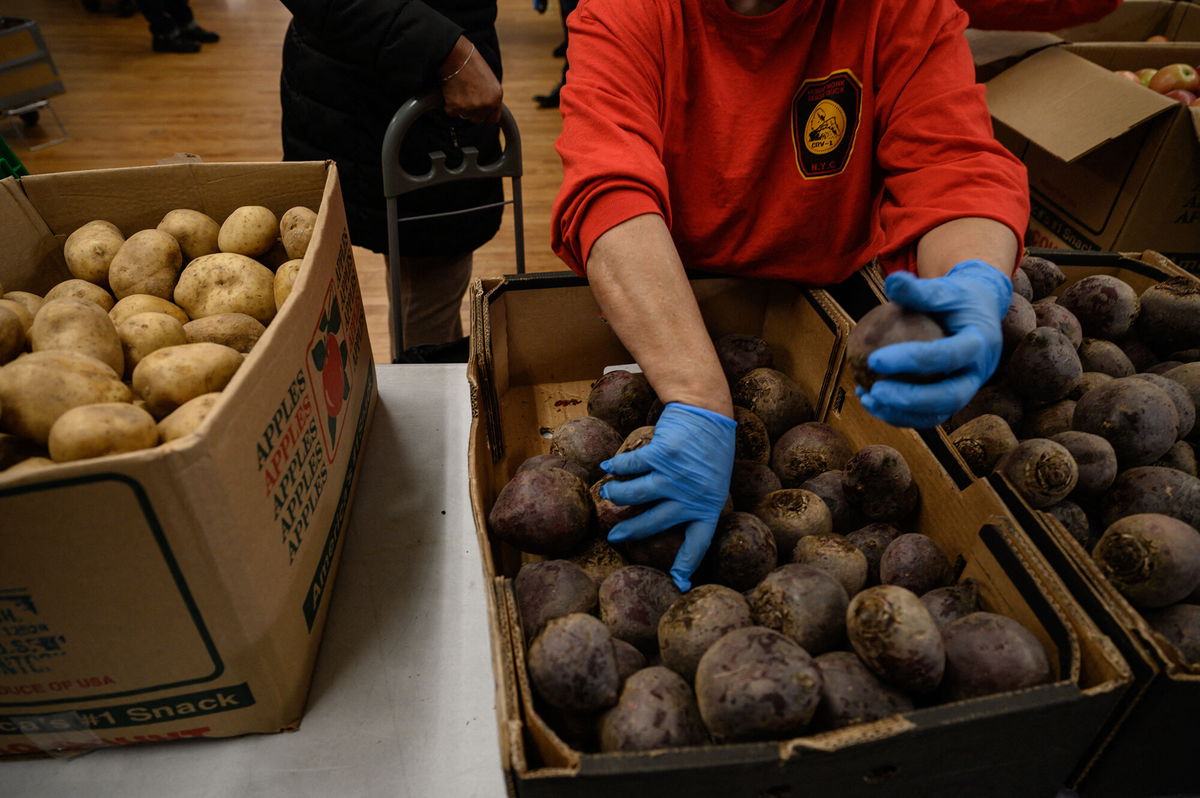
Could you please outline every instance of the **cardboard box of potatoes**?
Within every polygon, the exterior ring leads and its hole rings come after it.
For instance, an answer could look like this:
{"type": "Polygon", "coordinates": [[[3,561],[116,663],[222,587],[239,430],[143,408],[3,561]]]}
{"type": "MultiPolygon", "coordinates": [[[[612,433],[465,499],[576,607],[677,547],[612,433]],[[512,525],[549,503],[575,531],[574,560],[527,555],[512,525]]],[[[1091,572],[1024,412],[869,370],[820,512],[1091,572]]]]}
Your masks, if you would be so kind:
{"type": "Polygon", "coordinates": [[[184,164],[52,174],[0,183],[0,551],[0,757],[160,740],[279,731],[298,727],[327,610],[362,451],[377,395],[370,346],[336,170],[331,163],[184,164]]]}

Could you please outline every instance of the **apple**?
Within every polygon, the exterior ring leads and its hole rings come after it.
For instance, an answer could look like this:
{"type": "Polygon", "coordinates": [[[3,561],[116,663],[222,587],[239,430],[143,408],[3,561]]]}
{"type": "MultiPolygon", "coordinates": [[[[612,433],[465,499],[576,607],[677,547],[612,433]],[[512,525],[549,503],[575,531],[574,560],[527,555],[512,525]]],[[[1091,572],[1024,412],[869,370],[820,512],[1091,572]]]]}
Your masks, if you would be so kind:
{"type": "Polygon", "coordinates": [[[1114,70],[1114,73],[1135,83],[1142,83],[1141,79],[1135,72],[1128,70],[1114,70]]]}
{"type": "Polygon", "coordinates": [[[1150,81],[1157,72],[1157,69],[1151,68],[1143,68],[1135,72],[1143,86],[1148,86],[1150,81]]]}
{"type": "Polygon", "coordinates": [[[1200,73],[1190,65],[1182,63],[1174,63],[1159,69],[1151,78],[1147,84],[1149,88],[1162,94],[1172,90],[1182,89],[1188,91],[1194,91],[1200,88],[1200,73]]]}
{"type": "Polygon", "coordinates": [[[1197,99],[1197,95],[1190,91],[1178,89],[1165,92],[1164,96],[1175,100],[1184,105],[1188,105],[1192,103],[1197,99]]]}
{"type": "Polygon", "coordinates": [[[1146,42],[1159,43],[1168,42],[1172,41],[1169,38],[1163,35],[1153,35],[1145,39],[1146,42]]]}

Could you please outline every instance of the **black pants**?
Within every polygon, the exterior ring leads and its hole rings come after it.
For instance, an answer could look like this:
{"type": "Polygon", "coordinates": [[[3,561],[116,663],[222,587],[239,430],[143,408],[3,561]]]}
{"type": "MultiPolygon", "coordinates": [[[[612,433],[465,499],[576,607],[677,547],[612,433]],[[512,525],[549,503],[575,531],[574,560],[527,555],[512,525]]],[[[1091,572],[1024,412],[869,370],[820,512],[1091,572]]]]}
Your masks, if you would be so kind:
{"type": "Polygon", "coordinates": [[[169,35],[176,31],[185,27],[193,21],[194,16],[189,4],[190,0],[137,0],[139,10],[149,23],[151,33],[155,35],[169,35]]]}

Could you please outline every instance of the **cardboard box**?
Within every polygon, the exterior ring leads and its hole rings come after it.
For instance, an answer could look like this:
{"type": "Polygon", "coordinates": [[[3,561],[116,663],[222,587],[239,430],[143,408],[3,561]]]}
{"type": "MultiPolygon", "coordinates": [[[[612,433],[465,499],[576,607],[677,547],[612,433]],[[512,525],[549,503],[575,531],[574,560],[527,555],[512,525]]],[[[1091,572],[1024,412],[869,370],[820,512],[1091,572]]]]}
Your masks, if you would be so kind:
{"type": "Polygon", "coordinates": [[[154,226],[172,208],[195,208],[221,220],[239,205],[264,204],[278,214],[298,204],[320,210],[314,233],[292,296],[247,358],[198,433],[153,449],[70,463],[0,479],[0,754],[11,755],[191,737],[218,737],[298,727],[335,577],[366,434],[377,397],[371,354],[337,175],[332,163],[308,163],[188,164],[43,175],[0,181],[0,280],[8,290],[42,292],[68,275],[61,254],[64,237],[89,219],[107,218],[127,233],[154,226]]]}
{"type": "Polygon", "coordinates": [[[1191,272],[1200,271],[1200,109],[1189,108],[1116,75],[1113,70],[1161,67],[1173,62],[1200,62],[1200,45],[1140,44],[1083,44],[1044,48],[987,82],[987,97],[999,140],[1027,164],[1031,193],[1030,246],[1079,250],[1118,251],[1158,250],[1191,272]]]}
{"type": "Polygon", "coordinates": [[[567,746],[542,718],[526,677],[522,636],[510,585],[523,556],[487,536],[486,515],[495,496],[524,458],[546,451],[545,435],[562,421],[587,411],[581,399],[605,366],[629,363],[631,358],[601,318],[586,283],[575,277],[538,275],[479,283],[473,308],[474,346],[469,370],[475,407],[470,464],[472,504],[487,572],[495,587],[492,625],[496,650],[497,702],[505,761],[515,793],[522,796],[603,796],[631,788],[667,796],[867,795],[1052,795],[1061,786],[1130,682],[1128,665],[1070,597],[985,484],[957,488],[916,434],[874,420],[855,400],[843,366],[849,321],[823,291],[805,291],[786,285],[716,277],[692,282],[710,333],[754,333],[772,342],[778,368],[792,375],[815,400],[818,416],[842,431],[855,448],[882,441],[899,449],[911,465],[922,488],[921,514],[914,525],[935,538],[951,558],[963,557],[965,572],[981,584],[986,607],[1017,618],[1035,633],[1051,655],[1056,672],[1055,682],[1020,692],[931,707],[873,723],[790,740],[623,754],[582,753],[567,746]]]}

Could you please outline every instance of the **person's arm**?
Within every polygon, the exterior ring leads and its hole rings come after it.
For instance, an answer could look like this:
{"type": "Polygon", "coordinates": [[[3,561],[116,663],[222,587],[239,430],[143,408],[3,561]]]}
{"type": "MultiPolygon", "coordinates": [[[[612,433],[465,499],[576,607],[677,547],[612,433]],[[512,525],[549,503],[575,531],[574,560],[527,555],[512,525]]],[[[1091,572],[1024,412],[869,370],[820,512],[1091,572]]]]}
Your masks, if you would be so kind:
{"type": "Polygon", "coordinates": [[[956,264],[970,260],[980,260],[996,267],[1007,276],[1011,277],[1013,265],[1021,253],[1020,243],[1010,228],[992,219],[972,217],[950,220],[934,228],[921,237],[917,246],[917,274],[921,277],[938,277],[947,273],[956,264]]]}
{"type": "Polygon", "coordinates": [[[663,403],[680,402],[732,416],[730,391],[671,236],[661,216],[646,213],[621,223],[601,235],[593,245],[586,269],[594,295],[608,322],[642,369],[663,403]]]}
{"type": "Polygon", "coordinates": [[[480,124],[495,124],[500,121],[503,96],[502,87],[487,62],[477,50],[475,45],[463,35],[459,37],[450,53],[438,68],[437,72],[443,96],[445,112],[449,115],[480,124]]]}

